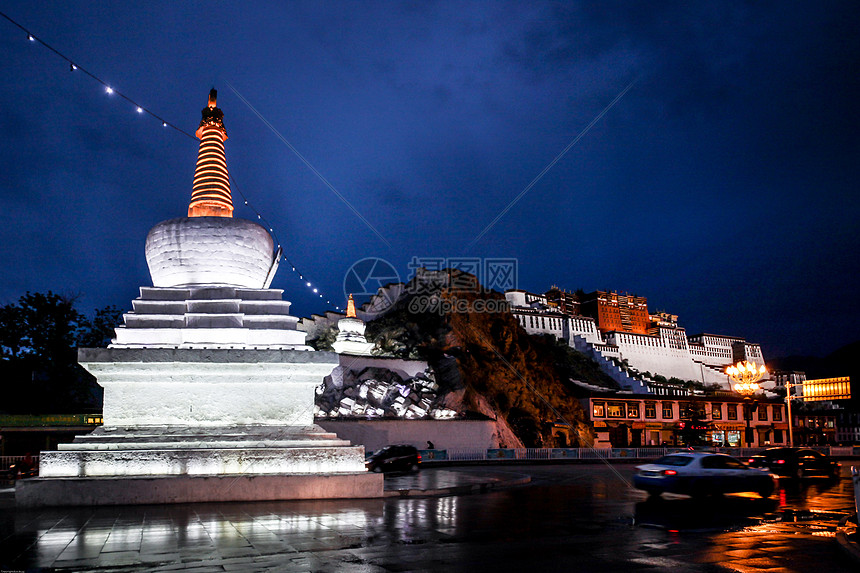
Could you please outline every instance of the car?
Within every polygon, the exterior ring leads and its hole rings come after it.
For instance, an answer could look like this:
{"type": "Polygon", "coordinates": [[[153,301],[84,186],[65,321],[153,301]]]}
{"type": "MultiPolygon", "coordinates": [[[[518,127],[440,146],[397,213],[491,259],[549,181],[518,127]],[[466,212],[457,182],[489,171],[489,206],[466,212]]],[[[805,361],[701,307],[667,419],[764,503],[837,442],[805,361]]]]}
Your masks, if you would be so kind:
{"type": "Polygon", "coordinates": [[[375,452],[368,457],[365,463],[367,470],[375,472],[406,471],[417,472],[421,461],[421,456],[416,447],[409,445],[389,445],[375,452]]]}
{"type": "Polygon", "coordinates": [[[840,475],[841,465],[829,456],[810,448],[794,447],[776,447],[767,449],[760,453],[749,457],[746,462],[753,467],[765,468],[783,478],[800,479],[815,477],[838,479],[840,475]]]}
{"type": "Polygon", "coordinates": [[[706,452],[679,452],[664,456],[648,464],[637,466],[633,479],[634,487],[645,491],[654,496],[658,496],[665,492],[683,494],[698,497],[737,492],[754,492],[765,498],[769,497],[777,487],[777,477],[766,470],[749,467],[739,460],[729,455],[706,452]]]}

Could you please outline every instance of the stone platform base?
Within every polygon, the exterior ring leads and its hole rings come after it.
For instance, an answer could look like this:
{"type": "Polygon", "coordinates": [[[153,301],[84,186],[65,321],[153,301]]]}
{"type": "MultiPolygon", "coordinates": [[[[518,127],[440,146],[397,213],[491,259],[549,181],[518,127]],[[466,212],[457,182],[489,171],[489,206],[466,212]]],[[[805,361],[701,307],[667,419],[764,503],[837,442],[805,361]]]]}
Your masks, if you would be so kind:
{"type": "Polygon", "coordinates": [[[383,474],[362,472],[357,473],[317,475],[307,474],[246,476],[242,475],[69,478],[32,478],[18,481],[16,485],[16,504],[20,507],[64,506],[127,505],[203,502],[294,500],[307,499],[381,498],[383,494],[383,474]]]}

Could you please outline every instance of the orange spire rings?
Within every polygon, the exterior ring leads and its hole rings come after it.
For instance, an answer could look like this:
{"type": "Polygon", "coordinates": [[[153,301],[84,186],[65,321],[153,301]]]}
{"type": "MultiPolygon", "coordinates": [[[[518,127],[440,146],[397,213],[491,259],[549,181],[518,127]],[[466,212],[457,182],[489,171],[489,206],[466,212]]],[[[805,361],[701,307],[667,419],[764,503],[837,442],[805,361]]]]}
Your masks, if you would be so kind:
{"type": "Polygon", "coordinates": [[[233,217],[233,206],[224,148],[224,142],[227,138],[222,119],[223,115],[216,105],[215,97],[217,93],[214,89],[210,93],[208,106],[202,111],[203,119],[195,135],[200,139],[197,164],[193,184],[191,201],[188,212],[188,217],[208,216],[233,217]]]}

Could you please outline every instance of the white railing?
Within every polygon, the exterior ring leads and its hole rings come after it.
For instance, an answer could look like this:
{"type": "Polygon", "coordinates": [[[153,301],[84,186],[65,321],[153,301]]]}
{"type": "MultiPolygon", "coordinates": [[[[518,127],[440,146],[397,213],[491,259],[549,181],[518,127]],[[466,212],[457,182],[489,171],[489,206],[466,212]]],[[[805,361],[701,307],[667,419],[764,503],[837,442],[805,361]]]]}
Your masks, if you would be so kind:
{"type": "Polygon", "coordinates": [[[452,448],[445,450],[441,450],[447,452],[447,460],[454,461],[479,461],[487,459],[487,449],[477,448],[452,448]]]}
{"type": "MultiPolygon", "coordinates": [[[[12,464],[23,461],[28,456],[0,456],[0,470],[7,470],[12,464]]],[[[30,456],[32,464],[33,462],[34,467],[38,467],[39,460],[39,456],[30,456]]]]}

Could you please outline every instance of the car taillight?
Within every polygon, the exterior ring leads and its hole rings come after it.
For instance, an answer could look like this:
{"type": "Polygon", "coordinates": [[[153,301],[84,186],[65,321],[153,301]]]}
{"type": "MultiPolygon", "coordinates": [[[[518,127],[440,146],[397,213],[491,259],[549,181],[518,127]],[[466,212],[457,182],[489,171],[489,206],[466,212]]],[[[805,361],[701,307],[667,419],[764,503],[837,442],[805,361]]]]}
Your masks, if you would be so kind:
{"type": "Polygon", "coordinates": [[[776,464],[785,464],[785,460],[781,459],[775,461],[776,464]]]}
{"type": "Polygon", "coordinates": [[[678,471],[669,469],[670,470],[664,470],[662,471],[662,475],[667,475],[665,476],[673,475],[677,475],[677,472],[678,471]]]}
{"type": "Polygon", "coordinates": [[[417,456],[418,461],[420,462],[422,459],[422,457],[419,453],[417,456]]]}
{"type": "Polygon", "coordinates": [[[747,463],[753,463],[754,461],[754,459],[753,458],[749,458],[747,461],[747,463]]]}

